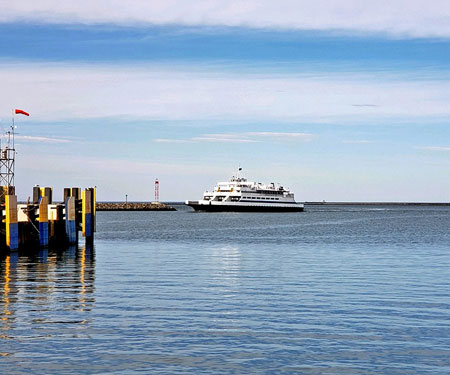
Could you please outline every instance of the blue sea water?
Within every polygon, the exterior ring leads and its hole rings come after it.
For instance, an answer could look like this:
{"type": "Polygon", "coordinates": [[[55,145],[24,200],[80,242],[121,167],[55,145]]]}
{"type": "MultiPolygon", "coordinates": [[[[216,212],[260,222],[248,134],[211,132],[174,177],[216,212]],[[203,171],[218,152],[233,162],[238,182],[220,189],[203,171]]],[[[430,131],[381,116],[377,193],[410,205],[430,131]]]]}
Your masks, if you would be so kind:
{"type": "Polygon", "coordinates": [[[13,254],[0,258],[0,374],[403,374],[450,374],[450,207],[354,206],[309,206],[305,212],[284,214],[220,213],[193,213],[187,207],[175,212],[98,212],[95,246],[74,248],[13,254]]]}

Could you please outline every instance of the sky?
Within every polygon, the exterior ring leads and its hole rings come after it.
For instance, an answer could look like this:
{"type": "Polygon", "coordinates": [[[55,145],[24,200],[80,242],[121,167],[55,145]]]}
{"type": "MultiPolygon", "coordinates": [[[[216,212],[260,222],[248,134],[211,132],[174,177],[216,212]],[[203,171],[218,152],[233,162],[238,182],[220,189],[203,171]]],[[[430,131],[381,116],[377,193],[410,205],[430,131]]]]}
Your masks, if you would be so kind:
{"type": "Polygon", "coordinates": [[[298,201],[396,201],[450,202],[450,3],[444,1],[400,0],[365,2],[353,0],[286,0],[279,2],[264,0],[164,0],[138,0],[128,1],[106,0],[66,2],[58,0],[0,0],[0,129],[3,135],[11,125],[12,108],[28,111],[31,117],[16,115],[16,190],[19,200],[26,200],[35,184],[53,187],[55,199],[61,199],[64,186],[98,187],[98,201],[133,201],[153,201],[155,177],[159,179],[161,201],[197,199],[218,181],[226,181],[241,166],[247,179],[262,182],[279,182],[293,191],[298,201]]]}

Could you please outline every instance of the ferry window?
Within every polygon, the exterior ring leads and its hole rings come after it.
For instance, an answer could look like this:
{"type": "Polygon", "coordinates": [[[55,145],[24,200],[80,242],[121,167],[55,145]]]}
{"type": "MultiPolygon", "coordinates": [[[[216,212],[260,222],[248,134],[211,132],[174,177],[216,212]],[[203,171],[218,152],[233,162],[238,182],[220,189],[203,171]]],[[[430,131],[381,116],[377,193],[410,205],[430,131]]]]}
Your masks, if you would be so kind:
{"type": "Polygon", "coordinates": [[[274,198],[277,200],[279,200],[279,198],[274,198]]]}

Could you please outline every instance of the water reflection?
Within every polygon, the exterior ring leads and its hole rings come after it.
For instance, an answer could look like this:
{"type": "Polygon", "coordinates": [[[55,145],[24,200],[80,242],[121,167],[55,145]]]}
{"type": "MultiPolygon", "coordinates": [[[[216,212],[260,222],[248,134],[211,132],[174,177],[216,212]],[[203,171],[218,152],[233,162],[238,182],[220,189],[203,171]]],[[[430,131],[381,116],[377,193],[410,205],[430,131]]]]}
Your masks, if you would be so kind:
{"type": "Polygon", "coordinates": [[[241,267],[241,252],[238,246],[227,245],[223,246],[214,247],[208,250],[210,254],[210,271],[213,278],[227,286],[232,287],[239,282],[241,267]]]}
{"type": "MultiPolygon", "coordinates": [[[[89,314],[95,303],[95,253],[93,247],[72,247],[62,251],[56,250],[43,250],[36,252],[12,253],[0,258],[0,289],[2,294],[1,303],[1,333],[0,340],[6,340],[12,338],[22,338],[45,337],[53,334],[55,324],[69,324],[67,328],[74,329],[73,325],[84,324],[91,321],[89,314]],[[25,337],[23,327],[28,328],[25,337]]],[[[8,355],[11,353],[0,353],[0,355],[8,355]]]]}
{"type": "MultiPolygon", "coordinates": [[[[9,318],[11,314],[10,305],[10,295],[9,297],[11,291],[10,286],[11,276],[10,278],[11,268],[11,264],[10,255],[5,259],[4,266],[4,272],[2,272],[3,278],[3,296],[2,300],[3,304],[2,318],[1,316],[2,325],[1,329],[4,331],[8,331],[10,326],[10,322],[9,318]]],[[[3,337],[3,331],[1,336],[3,337]]]]}

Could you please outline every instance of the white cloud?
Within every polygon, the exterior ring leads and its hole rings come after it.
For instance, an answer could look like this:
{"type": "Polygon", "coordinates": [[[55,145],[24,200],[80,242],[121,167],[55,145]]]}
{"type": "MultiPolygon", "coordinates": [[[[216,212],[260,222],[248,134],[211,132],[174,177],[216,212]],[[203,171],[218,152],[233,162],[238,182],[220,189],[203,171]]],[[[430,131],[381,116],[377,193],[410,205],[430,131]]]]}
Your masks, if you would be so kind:
{"type": "Polygon", "coordinates": [[[41,143],[68,143],[72,142],[72,140],[59,138],[47,137],[37,136],[33,136],[15,135],[15,140],[18,141],[38,142],[41,143]]]}
{"type": "Polygon", "coordinates": [[[128,1],[116,0],[84,0],[72,1],[50,0],[16,0],[3,2],[1,6],[0,22],[27,21],[49,23],[74,23],[91,24],[108,23],[124,25],[155,24],[208,25],[239,26],[259,28],[271,28],[356,31],[363,32],[380,32],[400,36],[427,36],[450,37],[450,2],[443,0],[384,0],[372,1],[350,0],[285,0],[281,2],[270,0],[164,0],[132,0],[128,1]]]}
{"type": "Polygon", "coordinates": [[[371,75],[328,73],[319,75],[271,74],[263,71],[251,74],[239,73],[224,73],[219,70],[200,72],[198,68],[180,67],[141,66],[81,65],[22,63],[12,64],[2,63],[0,67],[0,81],[7,90],[0,91],[0,113],[7,117],[12,108],[22,108],[31,114],[31,118],[21,118],[20,123],[32,120],[45,121],[56,121],[70,119],[121,117],[127,118],[187,120],[205,119],[267,121],[337,122],[342,123],[396,118],[403,119],[450,116],[448,101],[450,94],[449,82],[437,75],[436,79],[422,80],[395,79],[382,73],[375,73],[371,75]],[[355,107],[351,104],[358,101],[379,103],[379,107],[355,107]]]}

